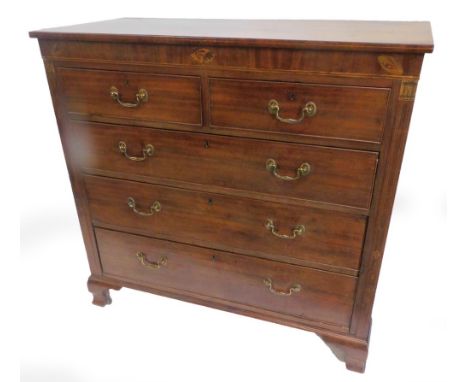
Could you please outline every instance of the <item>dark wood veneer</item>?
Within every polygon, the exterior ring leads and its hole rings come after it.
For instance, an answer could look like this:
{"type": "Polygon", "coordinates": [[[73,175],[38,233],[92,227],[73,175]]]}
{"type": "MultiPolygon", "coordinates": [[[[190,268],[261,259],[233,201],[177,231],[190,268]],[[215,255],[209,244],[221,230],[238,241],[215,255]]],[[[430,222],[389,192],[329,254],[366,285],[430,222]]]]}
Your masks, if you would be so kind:
{"type": "Polygon", "coordinates": [[[210,97],[211,125],[252,130],[261,130],[272,133],[296,134],[366,141],[380,143],[386,115],[389,90],[380,88],[339,86],[263,81],[249,81],[210,79],[210,97]],[[309,102],[315,102],[317,109],[316,115],[310,117],[305,117],[302,123],[290,125],[277,121],[268,111],[267,106],[271,98],[279,102],[281,116],[287,118],[298,118],[303,107],[309,102]]]}
{"type": "Polygon", "coordinates": [[[96,117],[105,117],[123,120],[141,120],[151,122],[166,122],[197,125],[201,125],[201,86],[200,79],[196,77],[147,74],[128,72],[88,70],[65,68],[57,68],[57,78],[61,93],[64,98],[67,110],[71,118],[76,118],[75,115],[81,115],[88,119],[92,120],[96,117]],[[110,102],[110,86],[115,86],[121,95],[122,101],[135,103],[135,95],[139,88],[147,91],[148,99],[141,107],[125,108],[115,102],[110,102]]]}
{"type": "Polygon", "coordinates": [[[308,265],[323,269],[332,269],[342,273],[356,274],[360,263],[360,257],[367,219],[362,216],[268,202],[219,194],[209,193],[92,176],[85,176],[85,181],[90,212],[95,225],[115,228],[124,231],[136,233],[239,253],[308,265]],[[272,219],[280,233],[290,235],[293,228],[298,225],[304,225],[305,232],[292,241],[276,238],[266,227],[267,219],[272,219]],[[151,216],[142,216],[134,212],[127,204],[128,197],[134,198],[138,209],[147,213],[156,200],[161,204],[161,211],[151,216]]]}
{"type": "Polygon", "coordinates": [[[96,229],[96,235],[102,261],[104,274],[117,279],[122,278],[148,286],[171,288],[244,304],[304,319],[310,319],[344,328],[348,326],[352,309],[356,278],[292,265],[171,242],[158,240],[101,229],[96,229]],[[296,298],[290,299],[272,294],[264,283],[264,279],[271,279],[274,288],[281,292],[287,292],[291,286],[298,284],[302,287],[296,298]],[[141,251],[149,262],[157,262],[166,257],[166,264],[157,269],[144,267],[139,261],[135,261],[135,254],[141,251]]]}
{"type": "Polygon", "coordinates": [[[290,49],[294,48],[342,50],[362,50],[427,53],[433,50],[431,28],[429,22],[419,22],[336,20],[252,20],[176,19],[123,18],[56,28],[52,28],[30,32],[30,36],[42,39],[52,39],[78,41],[120,42],[161,44],[174,43],[186,45],[211,43],[216,45],[237,46],[284,47],[290,49]]]}
{"type": "Polygon", "coordinates": [[[270,142],[251,139],[222,137],[210,135],[137,128],[133,126],[85,123],[72,124],[75,134],[74,151],[77,162],[88,171],[95,169],[113,172],[121,172],[124,177],[137,175],[165,180],[171,179],[193,183],[276,195],[283,199],[291,197],[366,209],[370,206],[374,177],[378,159],[377,153],[364,151],[336,149],[319,146],[270,142]],[[271,158],[277,161],[280,174],[294,176],[297,168],[304,162],[310,163],[311,172],[296,182],[285,182],[275,177],[266,167],[266,161],[271,158]],[[134,162],[127,159],[119,152],[119,141],[125,141],[130,155],[139,155],[146,144],[153,144],[155,154],[142,162],[134,162]]]}
{"type": "Polygon", "coordinates": [[[214,58],[209,62],[202,64],[194,60],[192,55],[200,48],[196,46],[139,44],[72,41],[48,40],[42,40],[41,49],[43,55],[59,60],[84,63],[89,62],[97,63],[102,62],[126,64],[143,64],[181,66],[188,66],[192,68],[229,69],[246,69],[296,71],[303,73],[314,72],[337,75],[344,74],[348,76],[368,76],[395,77],[395,72],[382,65],[378,59],[383,56],[389,57],[401,67],[398,76],[404,75],[417,77],[421,68],[423,55],[415,53],[411,54],[392,53],[391,55],[379,53],[353,51],[352,55],[344,51],[312,50],[284,48],[223,47],[207,45],[202,45],[214,53],[214,58]]]}
{"type": "Polygon", "coordinates": [[[423,56],[433,50],[430,23],[406,22],[121,19],[32,32],[29,36],[38,36],[91,271],[88,287],[97,306],[111,303],[109,289],[133,288],[316,332],[349,369],[363,372],[367,358],[372,308],[423,56]],[[317,115],[294,125],[278,121],[266,109],[270,98],[280,102],[282,116],[297,119],[305,102],[314,101],[318,108],[317,115]],[[311,163],[311,174],[292,181],[278,179],[264,167],[268,157],[278,161],[280,174],[293,177],[302,162],[311,163]],[[134,108],[122,107],[110,95],[110,86],[117,87],[123,101],[134,101],[137,90],[146,88],[150,100],[134,108]],[[153,144],[155,153],[141,162],[126,159],[117,146],[124,140],[130,156],[141,156],[144,145],[153,144]],[[162,208],[152,216],[139,216],[128,204],[128,197],[134,197],[138,211],[147,212],[156,199],[162,208]],[[272,218],[277,234],[296,238],[277,238],[264,223],[272,218]],[[164,264],[158,269],[152,269],[165,257],[164,264]],[[305,231],[293,229],[303,223],[305,231]]]}

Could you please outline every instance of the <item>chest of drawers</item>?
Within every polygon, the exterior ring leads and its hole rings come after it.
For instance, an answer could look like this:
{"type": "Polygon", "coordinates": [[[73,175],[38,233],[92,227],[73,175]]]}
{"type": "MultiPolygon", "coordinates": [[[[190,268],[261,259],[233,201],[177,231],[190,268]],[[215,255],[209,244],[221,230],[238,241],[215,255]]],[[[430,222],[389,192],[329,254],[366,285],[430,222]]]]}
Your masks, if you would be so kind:
{"type": "Polygon", "coordinates": [[[433,51],[430,24],[422,22],[380,22],[121,19],[31,32],[39,40],[91,270],[88,287],[97,306],[111,303],[109,289],[129,287],[316,332],[351,371],[364,371],[368,349],[372,307],[415,94],[424,54],[433,51]]]}

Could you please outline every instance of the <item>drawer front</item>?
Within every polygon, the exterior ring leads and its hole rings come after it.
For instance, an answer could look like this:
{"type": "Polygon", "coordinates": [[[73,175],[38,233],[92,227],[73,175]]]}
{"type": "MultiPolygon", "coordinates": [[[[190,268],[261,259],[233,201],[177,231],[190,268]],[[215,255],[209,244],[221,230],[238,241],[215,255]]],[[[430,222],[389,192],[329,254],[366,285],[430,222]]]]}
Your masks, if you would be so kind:
{"type": "Polygon", "coordinates": [[[104,274],[149,287],[162,288],[169,288],[238,303],[301,318],[348,327],[353,304],[353,299],[356,282],[354,277],[316,270],[304,267],[206,249],[162,240],[158,240],[96,228],[96,237],[104,274]]]}
{"type": "Polygon", "coordinates": [[[293,134],[373,142],[381,142],[387,110],[387,105],[390,89],[381,88],[322,85],[277,82],[210,79],[210,88],[211,125],[230,128],[267,131],[273,133],[293,134]],[[272,100],[277,101],[276,108],[273,102],[270,106],[272,100]],[[304,110],[308,103],[310,107],[304,110]]]}
{"type": "Polygon", "coordinates": [[[195,133],[171,132],[153,129],[81,123],[75,125],[77,141],[75,147],[79,159],[83,167],[135,175],[182,181],[206,185],[210,185],[337,204],[367,209],[370,204],[377,160],[377,153],[282,143],[278,143],[242,138],[233,138],[195,133]],[[125,142],[127,155],[144,157],[143,149],[149,144],[153,145],[154,153],[142,161],[134,161],[125,156],[119,147],[119,142],[125,142]],[[310,167],[309,173],[299,173],[304,163],[310,167]],[[272,163],[272,158],[277,166],[266,166],[272,163]],[[298,178],[292,181],[283,177],[298,178]]]}
{"type": "Polygon", "coordinates": [[[366,223],[366,217],[318,209],[308,208],[211,193],[191,191],[177,188],[91,176],[85,176],[85,180],[91,214],[94,224],[140,234],[192,244],[250,255],[271,258],[355,274],[359,266],[362,245],[366,223]]]}
{"type": "Polygon", "coordinates": [[[201,125],[201,85],[199,77],[159,75],[144,73],[58,68],[57,73],[58,78],[67,111],[72,118],[96,120],[111,119],[120,119],[135,122],[170,123],[197,125],[201,125]]]}

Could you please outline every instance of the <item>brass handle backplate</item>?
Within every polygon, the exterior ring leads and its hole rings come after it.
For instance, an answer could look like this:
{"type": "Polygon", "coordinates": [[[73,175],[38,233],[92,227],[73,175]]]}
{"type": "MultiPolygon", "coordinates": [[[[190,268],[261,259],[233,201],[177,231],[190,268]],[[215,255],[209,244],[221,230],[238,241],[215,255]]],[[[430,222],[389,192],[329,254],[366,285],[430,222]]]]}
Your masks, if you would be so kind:
{"type": "Polygon", "coordinates": [[[142,156],[138,157],[136,156],[132,156],[127,153],[127,146],[125,142],[124,141],[120,141],[118,145],[120,153],[121,153],[128,159],[134,161],[142,161],[151,156],[154,154],[154,149],[153,145],[149,144],[145,145],[145,146],[142,150],[142,156]]]}
{"type": "Polygon", "coordinates": [[[139,89],[136,94],[135,97],[136,101],[134,102],[126,102],[121,100],[120,94],[118,88],[114,86],[110,86],[110,95],[113,100],[117,102],[122,106],[128,108],[133,108],[138,107],[141,103],[149,101],[148,100],[148,92],[144,89],[139,89]]]}
{"type": "Polygon", "coordinates": [[[296,170],[296,176],[292,177],[278,174],[277,169],[278,171],[278,166],[277,162],[273,159],[269,158],[271,159],[267,159],[266,164],[266,169],[270,172],[276,177],[282,180],[288,181],[292,181],[297,180],[309,174],[311,170],[311,166],[306,162],[302,163],[296,170]]]}
{"type": "Polygon", "coordinates": [[[303,234],[304,234],[305,230],[305,226],[303,225],[296,225],[292,230],[292,235],[280,234],[278,231],[272,219],[268,219],[266,224],[265,227],[275,236],[282,239],[294,239],[303,234]]]}
{"type": "Polygon", "coordinates": [[[295,284],[290,287],[287,291],[284,291],[278,290],[273,287],[273,283],[271,279],[267,278],[263,280],[264,283],[268,288],[270,292],[276,295],[283,296],[290,296],[294,293],[296,293],[300,292],[302,288],[300,284],[295,284]]]}
{"type": "Polygon", "coordinates": [[[274,116],[278,120],[284,123],[291,124],[297,124],[303,121],[305,117],[313,117],[317,112],[317,105],[313,102],[307,102],[305,106],[302,109],[300,117],[296,119],[292,118],[284,118],[279,115],[280,111],[280,106],[278,101],[274,99],[271,99],[268,104],[268,112],[274,116]]]}
{"type": "Polygon", "coordinates": [[[155,262],[150,262],[152,261],[147,260],[146,255],[142,252],[138,252],[137,251],[136,256],[142,265],[148,268],[153,269],[155,270],[160,268],[161,266],[165,266],[167,263],[167,257],[163,256],[161,257],[159,261],[155,262]]]}
{"type": "Polygon", "coordinates": [[[149,212],[141,211],[137,209],[135,199],[131,197],[128,197],[127,202],[128,207],[132,209],[134,213],[135,213],[142,216],[150,216],[154,215],[154,213],[161,211],[161,205],[159,201],[155,201],[150,207],[149,212]]]}

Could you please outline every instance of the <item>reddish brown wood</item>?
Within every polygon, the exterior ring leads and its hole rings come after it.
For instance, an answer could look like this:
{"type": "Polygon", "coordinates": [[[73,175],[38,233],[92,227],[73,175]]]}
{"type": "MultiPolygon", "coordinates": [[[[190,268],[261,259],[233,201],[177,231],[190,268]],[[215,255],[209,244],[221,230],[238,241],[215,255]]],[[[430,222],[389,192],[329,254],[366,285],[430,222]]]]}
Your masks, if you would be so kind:
{"type": "Polygon", "coordinates": [[[54,62],[46,59],[44,62],[49,88],[50,89],[61,142],[73,192],[75,196],[75,202],[81,230],[86,251],[91,274],[97,275],[102,273],[102,271],[96,244],[94,237],[94,230],[91,221],[86,199],[82,197],[84,194],[84,186],[81,175],[76,162],[72,158],[73,137],[72,130],[67,127],[66,119],[61,106],[62,98],[57,88],[56,69],[54,62]]]}
{"type": "MultiPolygon", "coordinates": [[[[213,52],[214,58],[209,62],[201,64],[195,61],[192,56],[199,48],[194,46],[139,44],[72,41],[41,40],[41,49],[43,56],[70,62],[80,61],[80,65],[87,62],[98,63],[96,60],[106,61],[107,63],[159,65],[177,65],[179,70],[186,68],[197,69],[203,68],[222,69],[255,69],[273,71],[298,71],[303,76],[313,72],[352,76],[368,76],[393,77],[394,73],[380,64],[381,53],[353,51],[352,55],[344,51],[304,50],[294,50],[283,48],[224,47],[208,45],[203,45],[203,49],[208,49],[213,52]]],[[[401,65],[401,75],[412,76],[419,76],[423,54],[401,54],[393,53],[384,55],[401,65]]]]}
{"type": "Polygon", "coordinates": [[[363,372],[367,357],[372,307],[416,89],[424,53],[433,50],[429,23],[333,22],[285,21],[250,21],[209,21],[119,20],[89,25],[30,33],[39,39],[91,271],[88,287],[97,306],[110,303],[109,291],[123,286],[172,297],[316,332],[351,370],[363,372]],[[281,115],[292,118],[300,112],[301,105],[313,97],[318,107],[317,115],[294,126],[276,122],[266,110],[266,102],[273,97],[281,103],[281,115]],[[265,170],[266,157],[278,160],[280,173],[292,176],[302,161],[310,162],[313,172],[299,181],[284,183],[265,170]],[[148,90],[150,101],[135,108],[123,108],[110,97],[109,86],[118,86],[124,101],[131,101],[140,87],[148,90]],[[119,140],[126,141],[130,155],[137,155],[145,144],[154,144],[155,154],[143,162],[128,161],[117,148],[119,140]],[[304,234],[292,239],[277,238],[265,227],[266,219],[273,219],[279,234],[290,234],[297,223],[306,226],[304,234]],[[152,216],[139,216],[126,204],[129,196],[135,197],[136,207],[144,211],[157,199],[163,208],[152,216]],[[166,255],[167,263],[158,270],[145,269],[136,256],[138,250],[146,254],[146,261],[154,262],[166,255]],[[302,285],[288,296],[274,295],[263,281],[269,277],[277,291],[288,293],[296,283],[302,285]]]}
{"type": "Polygon", "coordinates": [[[363,141],[380,142],[384,125],[389,93],[389,89],[305,84],[277,82],[249,81],[210,79],[211,107],[211,125],[253,130],[262,130],[272,134],[280,132],[282,133],[319,136],[363,141]],[[278,120],[268,112],[268,102],[273,99],[279,102],[280,108],[280,117],[297,119],[305,105],[309,102],[315,102],[318,112],[312,117],[305,117],[302,123],[296,124],[289,124],[278,120]]]}
{"type": "Polygon", "coordinates": [[[254,306],[267,310],[347,328],[350,318],[356,278],[277,262],[237,255],[165,241],[158,240],[106,230],[96,229],[96,235],[103,266],[103,275],[118,279],[128,280],[145,285],[173,289],[211,296],[215,298],[254,306]],[[147,262],[156,263],[166,259],[165,264],[158,269],[148,268],[142,265],[135,254],[142,252],[147,262]],[[288,293],[293,286],[299,284],[301,290],[290,295],[275,295],[263,281],[270,278],[273,291],[288,293]]]}
{"type": "Polygon", "coordinates": [[[201,108],[200,79],[195,77],[154,75],[128,72],[103,71],[62,68],[57,68],[57,79],[60,87],[60,91],[65,100],[66,108],[70,118],[75,118],[79,116],[92,119],[94,115],[123,120],[139,120],[157,122],[168,122],[197,125],[201,125],[201,108]],[[122,101],[135,103],[137,90],[142,89],[147,90],[148,100],[135,107],[124,107],[116,102],[110,95],[110,87],[116,87],[121,95],[122,101]]]}
{"type": "MultiPolygon", "coordinates": [[[[209,126],[210,122],[209,104],[206,102],[209,98],[208,78],[217,78],[221,77],[235,79],[241,78],[245,79],[269,81],[280,81],[300,83],[358,87],[363,85],[362,76],[320,74],[308,71],[304,72],[276,70],[261,71],[241,70],[226,70],[204,66],[164,65],[141,65],[136,62],[102,61],[86,61],[80,60],[79,64],[73,60],[56,60],[54,66],[75,69],[77,65],[84,69],[95,69],[145,73],[154,74],[181,75],[193,77],[200,77],[205,82],[202,88],[203,108],[203,116],[204,123],[202,127],[194,125],[177,124],[166,122],[154,122],[137,119],[127,119],[125,124],[149,127],[156,127],[194,132],[206,131],[212,134],[255,138],[260,139],[265,139],[265,132],[261,130],[232,129],[223,127],[209,126]]],[[[323,137],[307,135],[289,134],[278,131],[274,134],[268,134],[268,140],[284,142],[289,142],[365,150],[370,151],[380,151],[380,143],[355,140],[345,140],[338,138],[323,137]]],[[[393,77],[373,76],[366,78],[365,82],[368,87],[383,88],[390,89],[393,85],[393,77]]],[[[94,121],[116,123],[116,118],[109,118],[96,114],[92,116],[94,121]]],[[[74,118],[85,120],[90,119],[85,115],[74,114],[74,118]]]]}
{"type": "Polygon", "coordinates": [[[347,338],[332,336],[321,334],[323,335],[319,335],[337,358],[346,364],[347,369],[358,372],[363,373],[365,369],[368,353],[368,341],[351,340],[347,338]]]}
{"type": "Polygon", "coordinates": [[[142,42],[156,44],[176,43],[181,44],[203,44],[207,42],[230,46],[237,45],[295,48],[345,50],[385,51],[426,53],[432,51],[433,45],[430,23],[426,22],[404,22],[316,20],[213,20],[123,18],[58,28],[52,28],[30,32],[30,36],[47,39],[111,42],[120,41],[135,43],[142,42]]]}
{"type": "Polygon", "coordinates": [[[255,200],[167,187],[91,176],[85,178],[89,206],[94,224],[146,235],[255,256],[271,258],[353,274],[357,274],[366,224],[366,217],[255,200]],[[267,219],[272,219],[280,233],[290,235],[294,227],[300,224],[305,226],[305,233],[295,239],[281,239],[274,236],[266,227],[267,219]],[[151,216],[142,216],[134,212],[127,204],[128,196],[136,201],[138,209],[148,213],[152,204],[157,200],[161,205],[161,211],[151,216]]]}
{"type": "Polygon", "coordinates": [[[103,170],[121,174],[125,177],[137,175],[154,178],[163,181],[168,179],[221,187],[228,189],[241,189],[254,192],[278,195],[282,199],[290,197],[361,208],[365,210],[369,208],[378,156],[376,153],[353,150],[343,150],[323,147],[294,144],[276,143],[259,140],[219,137],[207,134],[196,134],[136,128],[132,126],[118,126],[99,124],[73,124],[75,135],[74,150],[77,160],[84,168],[103,170]],[[266,161],[272,157],[278,164],[279,175],[295,176],[297,168],[303,163],[308,163],[312,169],[309,174],[295,181],[287,181],[276,178],[266,167],[266,161]],[[119,141],[125,141],[130,155],[140,155],[145,145],[150,144],[154,147],[154,155],[141,162],[135,162],[127,159],[119,150],[119,141]]]}
{"type": "Polygon", "coordinates": [[[103,281],[98,278],[91,276],[88,280],[87,287],[88,285],[88,290],[92,293],[93,297],[92,303],[98,306],[103,307],[112,303],[109,291],[111,289],[120,290],[121,286],[116,283],[112,283],[103,281]]]}
{"type": "Polygon", "coordinates": [[[363,252],[363,262],[361,268],[361,275],[358,285],[351,330],[353,334],[360,338],[367,338],[371,324],[371,314],[387,235],[402,161],[414,100],[414,92],[412,98],[401,100],[401,87],[406,85],[404,81],[395,81],[393,104],[394,110],[391,128],[386,131],[385,144],[382,154],[382,158],[379,168],[379,174],[377,178],[375,196],[372,207],[372,212],[369,218],[369,228],[367,232],[365,246],[363,252]]]}

